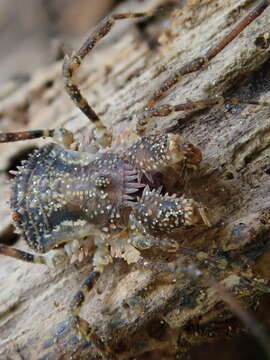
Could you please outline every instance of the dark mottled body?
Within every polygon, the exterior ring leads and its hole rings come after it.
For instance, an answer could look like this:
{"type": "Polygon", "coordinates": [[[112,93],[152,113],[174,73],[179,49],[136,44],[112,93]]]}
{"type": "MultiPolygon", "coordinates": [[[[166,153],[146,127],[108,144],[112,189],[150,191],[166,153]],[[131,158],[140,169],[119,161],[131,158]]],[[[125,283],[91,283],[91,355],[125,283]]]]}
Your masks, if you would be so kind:
{"type": "MultiPolygon", "coordinates": [[[[19,170],[15,182],[11,204],[17,229],[20,231],[30,246],[38,252],[46,252],[60,244],[76,239],[80,239],[94,234],[98,231],[109,233],[128,227],[128,217],[132,207],[136,204],[134,216],[140,217],[145,206],[150,202],[149,197],[144,194],[141,200],[137,204],[131,194],[138,192],[139,188],[144,186],[139,181],[141,172],[152,176],[156,171],[175,164],[185,162],[188,154],[192,153],[189,143],[184,144],[179,136],[169,134],[167,135],[153,135],[142,138],[131,146],[127,151],[120,154],[107,151],[102,151],[94,156],[90,153],[69,150],[60,145],[51,144],[35,151],[19,170]],[[184,148],[189,149],[185,154],[184,148]]],[[[185,203],[181,198],[169,200],[177,206],[182,206],[181,212],[185,215],[185,203]]],[[[200,151],[193,146],[193,153],[197,154],[198,162],[201,158],[200,151]]],[[[184,221],[174,222],[174,227],[185,225],[184,221]]],[[[168,207],[162,197],[158,195],[164,204],[164,208],[168,207]]],[[[163,232],[161,228],[156,230],[156,234],[163,232]]],[[[192,164],[189,159],[188,164],[192,164]]]]}
{"type": "Polygon", "coordinates": [[[14,191],[11,201],[11,206],[15,213],[16,224],[30,246],[40,252],[45,252],[59,244],[75,238],[82,238],[94,232],[96,228],[107,232],[109,228],[120,228],[123,223],[123,205],[125,201],[125,193],[132,190],[132,182],[128,183],[129,179],[136,177],[128,164],[118,155],[111,153],[104,153],[95,159],[87,153],[68,150],[59,145],[52,144],[35,151],[20,169],[15,180],[14,191]]]}

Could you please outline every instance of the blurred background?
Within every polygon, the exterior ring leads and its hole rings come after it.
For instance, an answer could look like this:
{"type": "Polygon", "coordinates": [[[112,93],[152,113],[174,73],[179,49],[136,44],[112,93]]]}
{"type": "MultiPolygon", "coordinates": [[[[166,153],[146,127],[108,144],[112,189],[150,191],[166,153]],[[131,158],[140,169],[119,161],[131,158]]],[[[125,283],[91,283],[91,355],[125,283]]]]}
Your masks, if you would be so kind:
{"type": "Polygon", "coordinates": [[[9,79],[22,79],[39,67],[46,65],[61,57],[64,48],[73,45],[73,40],[80,35],[85,34],[92,27],[117,4],[122,0],[34,0],[25,0],[21,1],[13,0],[0,0],[0,83],[6,82],[9,79]]]}

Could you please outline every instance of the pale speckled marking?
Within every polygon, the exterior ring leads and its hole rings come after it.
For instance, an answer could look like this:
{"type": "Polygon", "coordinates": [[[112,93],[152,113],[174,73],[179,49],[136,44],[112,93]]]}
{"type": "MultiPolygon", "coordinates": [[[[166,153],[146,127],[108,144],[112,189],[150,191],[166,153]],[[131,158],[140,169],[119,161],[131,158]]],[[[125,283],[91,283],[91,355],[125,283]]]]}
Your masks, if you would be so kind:
{"type": "MultiPolygon", "coordinates": [[[[159,236],[174,231],[183,226],[193,226],[200,223],[205,223],[205,219],[200,215],[200,209],[203,206],[192,199],[181,197],[176,197],[176,195],[169,196],[169,194],[161,195],[160,190],[150,190],[148,186],[144,190],[142,196],[133,208],[130,216],[131,226],[134,230],[138,230],[145,234],[159,236]]],[[[209,221],[205,224],[208,225],[209,221]]]]}
{"type": "MultiPolygon", "coordinates": [[[[113,185],[112,177],[114,161],[108,152],[100,163],[99,159],[104,155],[100,154],[95,158],[89,153],[74,158],[65,150],[60,151],[51,148],[55,157],[48,166],[45,153],[49,147],[36,151],[30,159],[20,168],[16,177],[11,206],[13,210],[13,218],[19,231],[23,233],[30,246],[45,255],[36,255],[0,245],[0,253],[25,261],[55,265],[65,264],[71,254],[76,252],[80,245],[76,239],[68,238],[73,245],[57,249],[58,244],[56,238],[51,239],[52,243],[48,243],[48,238],[56,231],[64,228],[77,227],[81,229],[75,233],[63,234],[77,237],[84,228],[87,236],[94,233],[102,210],[107,216],[100,226],[100,233],[105,232],[110,236],[118,227],[121,233],[123,226],[133,229],[135,234],[132,240],[140,247],[158,246],[170,252],[169,241],[164,237],[164,243],[148,233],[165,234],[182,225],[196,225],[198,221],[210,225],[204,207],[193,200],[166,194],[162,196],[160,191],[146,188],[138,202],[130,194],[139,195],[138,190],[142,185],[139,180],[141,173],[146,173],[149,184],[154,172],[164,170],[168,167],[182,163],[188,166],[197,166],[201,160],[201,152],[191,144],[182,142],[172,134],[156,137],[146,137],[137,142],[116,160],[120,164],[118,168],[120,174],[114,191],[106,192],[107,187],[113,185]],[[60,171],[59,167],[91,167],[92,163],[94,172],[109,169],[105,176],[99,172],[88,190],[75,189],[77,170],[69,171],[60,171]],[[90,200],[97,200],[97,193],[99,202],[109,200],[97,205],[91,215],[87,215],[87,207],[77,209],[79,203],[84,201],[86,196],[90,200]],[[120,188],[119,204],[113,203],[113,196],[120,188]],[[63,211],[62,218],[55,225],[51,224],[59,215],[56,211],[63,211]],[[140,230],[147,236],[147,242],[143,243],[140,230]],[[39,178],[46,170],[50,170],[43,179],[39,178]],[[125,221],[122,209],[127,212],[125,221]],[[63,188],[61,192],[57,191],[56,187],[63,188]],[[69,200],[72,208],[67,209],[69,200]],[[63,162],[57,165],[57,159],[63,162]],[[96,188],[101,188],[98,193],[96,188]],[[42,237],[46,231],[46,236],[42,237]]],[[[196,58],[179,69],[163,83],[150,99],[143,113],[138,117],[137,132],[143,136],[149,116],[166,116],[173,111],[201,108],[214,101],[190,102],[173,106],[167,104],[154,108],[157,102],[184,75],[202,68],[226,46],[269,5],[269,1],[260,1],[256,7],[233,28],[233,30],[203,56],[196,58]]],[[[92,108],[82,96],[77,86],[73,81],[73,74],[81,64],[84,57],[90,52],[97,42],[109,32],[116,20],[133,17],[152,16],[152,13],[122,14],[113,15],[101,22],[79,50],[64,61],[63,71],[67,91],[75,103],[96,125],[96,139],[100,146],[110,145],[111,135],[92,108]]],[[[100,271],[91,273],[71,303],[70,310],[78,331],[84,337],[94,342],[105,355],[110,353],[91,329],[86,321],[77,316],[88,292],[92,289],[100,275],[100,271]]],[[[67,148],[77,150],[78,146],[74,141],[73,134],[64,129],[36,130],[24,132],[0,134],[0,142],[16,141],[44,137],[53,137],[55,142],[60,142],[67,148]]],[[[104,255],[109,244],[106,240],[95,238],[97,247],[101,249],[103,244],[104,255]]],[[[81,178],[80,186],[88,180],[86,176],[81,178]]],[[[222,102],[224,98],[214,100],[222,102]]],[[[238,103],[236,98],[231,102],[238,103]]]]}

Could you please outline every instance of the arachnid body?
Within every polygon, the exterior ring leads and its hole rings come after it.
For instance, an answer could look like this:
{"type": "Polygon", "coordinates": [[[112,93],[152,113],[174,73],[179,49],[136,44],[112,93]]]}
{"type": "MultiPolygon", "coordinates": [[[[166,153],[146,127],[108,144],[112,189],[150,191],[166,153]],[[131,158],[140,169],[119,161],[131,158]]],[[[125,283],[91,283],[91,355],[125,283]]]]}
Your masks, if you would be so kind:
{"type": "MultiPolygon", "coordinates": [[[[73,151],[56,144],[52,144],[35,151],[23,164],[16,175],[11,204],[15,225],[31,248],[44,255],[31,257],[26,254],[18,253],[18,257],[28,261],[55,266],[65,264],[73,254],[83,247],[83,239],[87,237],[93,237],[98,249],[99,256],[94,257],[94,267],[100,271],[109,260],[108,246],[111,246],[109,238],[114,236],[118,237],[120,231],[131,229],[139,231],[144,235],[159,236],[170,232],[182,226],[192,226],[199,222],[202,217],[207,225],[207,219],[203,209],[200,205],[191,199],[185,198],[175,198],[161,195],[159,191],[150,191],[151,181],[147,187],[138,180],[145,174],[151,174],[184,162],[188,166],[197,165],[201,158],[200,151],[188,143],[182,143],[180,137],[172,134],[144,137],[129,148],[126,154],[121,152],[101,151],[94,155],[89,152],[83,152],[73,151]],[[132,194],[137,195],[139,188],[145,188],[139,201],[134,201],[132,194]]],[[[11,255],[13,250],[1,248],[1,251],[11,255]]],[[[70,135],[66,131],[58,130],[66,136],[70,135]]]]}
{"type": "Polygon", "coordinates": [[[50,144],[34,152],[17,172],[11,200],[11,206],[16,227],[31,247],[41,255],[34,255],[0,245],[0,253],[27,261],[55,266],[67,264],[73,256],[77,257],[84,248],[84,242],[91,240],[96,247],[93,257],[94,270],[73,299],[70,305],[70,318],[78,328],[81,336],[94,342],[103,353],[109,356],[110,352],[95,335],[86,322],[78,316],[87,292],[92,289],[105,265],[111,262],[113,257],[122,257],[129,263],[136,262],[141,255],[140,251],[156,246],[166,252],[175,252],[179,244],[170,238],[170,233],[182,227],[200,224],[210,225],[203,205],[186,196],[178,197],[173,194],[165,194],[160,186],[165,185],[161,182],[156,186],[156,174],[173,171],[184,178],[188,168],[196,168],[203,158],[199,149],[179,136],[171,133],[163,134],[145,135],[148,118],[156,116],[165,116],[174,111],[190,109],[199,109],[224,101],[237,102],[237,99],[212,98],[205,101],[184,103],[175,106],[167,105],[155,106],[161,97],[185,74],[199,70],[204,66],[219,52],[246,26],[268,6],[268,2],[261,2],[259,6],[252,12],[224,39],[204,56],[196,59],[182,67],[155,92],[142,113],[138,114],[137,133],[131,145],[127,145],[114,139],[112,131],[106,128],[98,116],[83,97],[73,79],[74,72],[97,42],[109,32],[115,20],[134,17],[150,16],[154,13],[118,14],[106,19],[100,24],[78,52],[65,59],[63,72],[67,91],[76,104],[96,126],[92,143],[81,151],[81,144],[77,143],[69,131],[62,129],[0,134],[0,142],[23,140],[38,137],[51,137],[60,144],[50,144]]]}

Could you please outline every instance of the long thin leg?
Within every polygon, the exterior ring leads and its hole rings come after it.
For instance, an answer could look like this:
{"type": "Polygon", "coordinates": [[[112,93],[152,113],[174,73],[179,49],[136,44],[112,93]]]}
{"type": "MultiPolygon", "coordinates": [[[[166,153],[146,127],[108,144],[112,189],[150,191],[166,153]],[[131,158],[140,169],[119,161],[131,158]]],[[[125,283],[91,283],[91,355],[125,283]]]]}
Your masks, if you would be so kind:
{"type": "Polygon", "coordinates": [[[93,342],[98,349],[104,354],[107,354],[106,348],[102,342],[91,328],[88,322],[80,317],[79,314],[82,307],[86,300],[86,297],[93,288],[99,278],[101,273],[98,271],[92,271],[88,277],[83,283],[79,291],[75,295],[71,301],[69,308],[70,316],[69,321],[71,322],[72,326],[76,327],[79,337],[89,341],[93,342]]]}
{"type": "Polygon", "coordinates": [[[34,254],[17,249],[1,244],[0,245],[0,254],[14,258],[20,260],[31,263],[40,264],[44,264],[50,267],[54,268],[63,266],[69,263],[72,258],[72,256],[78,254],[79,250],[81,249],[83,245],[79,240],[75,239],[68,242],[61,248],[56,248],[52,249],[44,254],[34,254]]]}
{"type": "Polygon", "coordinates": [[[0,245],[0,254],[14,258],[20,260],[31,263],[40,264],[44,264],[48,266],[53,268],[63,266],[68,263],[69,259],[69,257],[67,253],[66,253],[64,249],[54,249],[50,251],[43,255],[34,254],[17,249],[1,244],[0,245]]]}
{"type": "Polygon", "coordinates": [[[75,149],[77,145],[76,144],[72,133],[69,131],[63,128],[58,128],[56,129],[41,129],[26,131],[14,132],[0,133],[0,143],[20,141],[34,139],[43,137],[43,138],[47,137],[51,137],[55,140],[54,141],[58,142],[62,144],[68,148],[73,148],[75,149]]]}
{"type": "Polygon", "coordinates": [[[174,112],[177,112],[189,110],[198,110],[206,108],[214,105],[227,103],[234,104],[248,104],[262,106],[266,106],[270,108],[270,102],[264,102],[252,100],[248,100],[231,97],[216,96],[218,97],[206,99],[199,101],[189,101],[185,103],[174,105],[164,104],[157,106],[153,108],[149,108],[140,113],[140,119],[146,121],[153,117],[164,117],[169,115],[174,112]]]}
{"type": "MultiPolygon", "coordinates": [[[[270,0],[262,0],[235,26],[231,32],[224,37],[219,43],[207,52],[204,56],[198,57],[189,62],[178,69],[174,73],[174,74],[167,78],[162,84],[154,93],[148,102],[142,114],[138,114],[138,118],[136,130],[139,135],[144,135],[149,117],[146,116],[148,109],[152,109],[157,103],[172,87],[176,85],[179,80],[185,75],[190,73],[195,72],[201,69],[205,66],[233,40],[252,22],[270,5],[270,0]]],[[[153,115],[156,116],[167,116],[165,115],[153,115]]],[[[189,109],[187,108],[182,110],[189,109]]],[[[151,114],[151,111],[148,113],[151,114]]]]}
{"type": "Polygon", "coordinates": [[[109,146],[111,141],[111,133],[106,127],[84,97],[83,96],[74,79],[74,74],[81,64],[83,60],[100,40],[107,35],[117,20],[120,20],[132,18],[151,17],[161,12],[161,9],[157,9],[149,12],[114,14],[106,18],[100,23],[86,40],[80,49],[76,51],[70,56],[65,56],[63,67],[63,73],[66,90],[75,104],[88,118],[91,121],[96,125],[95,136],[98,142],[103,146],[109,146]]]}

